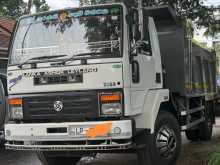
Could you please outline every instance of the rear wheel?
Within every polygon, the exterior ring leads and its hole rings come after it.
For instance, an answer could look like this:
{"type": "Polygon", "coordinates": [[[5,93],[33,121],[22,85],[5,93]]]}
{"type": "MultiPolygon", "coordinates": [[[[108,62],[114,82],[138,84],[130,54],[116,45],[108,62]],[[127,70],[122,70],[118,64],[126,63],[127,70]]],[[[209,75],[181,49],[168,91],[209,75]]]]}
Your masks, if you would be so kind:
{"type": "Polygon", "coordinates": [[[139,163],[141,165],[162,165],[160,164],[167,165],[171,165],[175,164],[180,153],[181,147],[181,135],[179,125],[176,119],[171,113],[165,112],[160,112],[156,121],[155,128],[155,132],[153,136],[151,137],[149,142],[146,148],[142,150],[138,153],[139,163]]]}
{"type": "Polygon", "coordinates": [[[80,162],[81,157],[53,157],[46,154],[46,152],[38,152],[37,155],[39,159],[42,163],[44,165],[76,165],[79,160],[80,162]]]}
{"type": "Polygon", "coordinates": [[[206,118],[206,121],[202,123],[201,124],[199,127],[199,135],[201,140],[206,141],[210,141],[212,137],[213,127],[212,120],[211,122],[210,116],[207,120],[206,118]]]}
{"type": "Polygon", "coordinates": [[[195,141],[201,140],[206,141],[210,141],[212,137],[213,129],[212,112],[211,114],[212,110],[212,102],[208,103],[206,103],[206,107],[205,116],[206,117],[205,121],[198,125],[198,128],[191,130],[187,130],[186,132],[186,136],[188,140],[195,141]]]}
{"type": "Polygon", "coordinates": [[[199,133],[199,129],[194,129],[196,130],[187,130],[185,133],[188,140],[193,141],[198,141],[200,138],[199,133]]]}

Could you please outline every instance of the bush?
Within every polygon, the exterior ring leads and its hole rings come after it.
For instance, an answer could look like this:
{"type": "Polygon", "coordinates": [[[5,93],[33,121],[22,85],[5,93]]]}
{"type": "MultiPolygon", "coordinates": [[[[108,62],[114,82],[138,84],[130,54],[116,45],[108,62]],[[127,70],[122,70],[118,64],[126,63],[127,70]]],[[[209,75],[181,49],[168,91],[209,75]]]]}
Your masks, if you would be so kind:
{"type": "Polygon", "coordinates": [[[220,165],[220,152],[215,152],[217,153],[213,153],[210,157],[208,164],[209,165],[220,165]]]}

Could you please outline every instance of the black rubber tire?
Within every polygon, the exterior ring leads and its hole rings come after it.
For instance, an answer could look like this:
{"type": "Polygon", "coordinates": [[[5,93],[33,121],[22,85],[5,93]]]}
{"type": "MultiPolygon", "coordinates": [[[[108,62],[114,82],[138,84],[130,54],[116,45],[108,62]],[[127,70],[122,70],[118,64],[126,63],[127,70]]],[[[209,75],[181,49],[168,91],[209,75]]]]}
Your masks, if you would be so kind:
{"type": "Polygon", "coordinates": [[[179,125],[176,118],[171,113],[162,111],[162,112],[159,113],[155,124],[155,133],[152,135],[147,143],[147,147],[144,149],[138,152],[138,155],[139,165],[172,165],[176,164],[176,162],[180,154],[181,148],[181,134],[179,125]],[[175,136],[176,140],[176,146],[173,152],[173,154],[166,158],[162,156],[161,155],[158,148],[156,146],[156,141],[159,131],[165,126],[171,130],[172,130],[175,136]]]}
{"type": "Polygon", "coordinates": [[[38,158],[41,162],[44,165],[76,165],[79,160],[80,162],[81,157],[50,157],[44,152],[38,152],[37,154],[38,158]]]}
{"type": "Polygon", "coordinates": [[[200,124],[199,128],[199,132],[200,140],[206,141],[210,141],[212,138],[213,129],[213,125],[211,121],[209,119],[204,122],[200,124]]]}
{"type": "Polygon", "coordinates": [[[205,117],[206,115],[206,120],[200,124],[199,124],[197,129],[191,130],[187,130],[186,132],[186,136],[188,140],[195,141],[200,141],[198,140],[206,141],[210,141],[212,139],[213,127],[212,116],[210,112],[212,107],[208,102],[206,105],[206,112],[204,113],[206,113],[205,117]]]}
{"type": "Polygon", "coordinates": [[[193,141],[198,141],[200,139],[199,130],[197,129],[193,130],[187,130],[185,133],[186,136],[188,140],[193,141]]]}

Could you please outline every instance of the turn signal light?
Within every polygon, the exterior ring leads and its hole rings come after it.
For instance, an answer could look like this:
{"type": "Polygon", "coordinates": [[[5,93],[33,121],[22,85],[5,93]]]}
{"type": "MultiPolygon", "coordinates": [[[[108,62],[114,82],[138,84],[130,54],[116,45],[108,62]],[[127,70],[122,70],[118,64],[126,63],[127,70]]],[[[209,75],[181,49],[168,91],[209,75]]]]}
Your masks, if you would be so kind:
{"type": "Polygon", "coordinates": [[[101,95],[100,101],[101,100],[102,102],[115,101],[120,101],[121,99],[121,94],[119,93],[115,94],[107,94],[101,95]]]}
{"type": "Polygon", "coordinates": [[[14,99],[9,99],[9,105],[14,106],[18,106],[22,105],[22,99],[20,98],[12,98],[14,99]]]}

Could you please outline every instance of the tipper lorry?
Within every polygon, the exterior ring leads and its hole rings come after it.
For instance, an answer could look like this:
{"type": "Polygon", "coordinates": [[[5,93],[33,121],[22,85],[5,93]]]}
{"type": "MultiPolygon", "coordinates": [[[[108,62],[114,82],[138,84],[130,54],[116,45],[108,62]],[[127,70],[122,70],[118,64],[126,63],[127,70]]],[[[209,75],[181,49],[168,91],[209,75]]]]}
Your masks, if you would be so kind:
{"type": "Polygon", "coordinates": [[[216,92],[215,71],[215,55],[207,55],[193,50],[193,45],[173,10],[166,6],[148,8],[143,6],[141,2],[124,0],[119,3],[100,4],[47,12],[21,17],[18,22],[11,42],[9,63],[7,75],[8,79],[8,104],[9,120],[5,126],[6,149],[15,150],[27,150],[36,151],[39,158],[45,165],[75,165],[84,156],[93,155],[97,153],[137,153],[140,165],[174,165],[181,151],[181,132],[185,132],[188,139],[193,141],[200,140],[211,140],[213,124],[215,123],[214,102],[216,92]]]}

